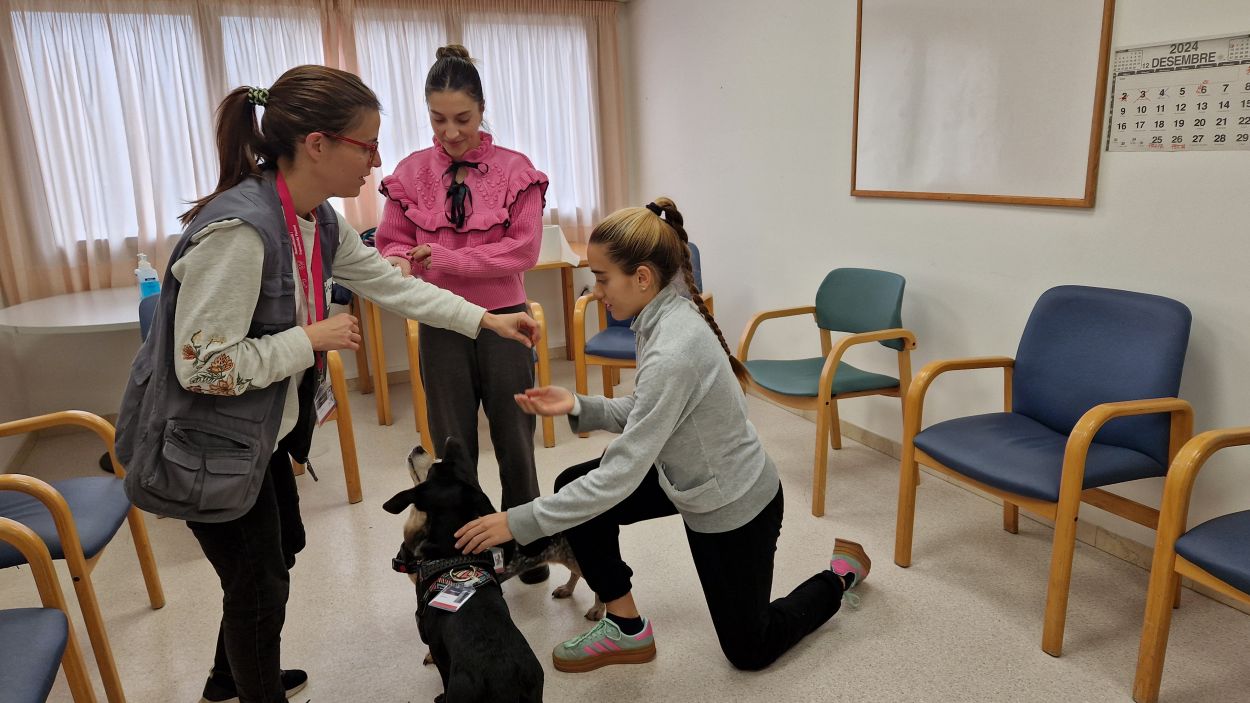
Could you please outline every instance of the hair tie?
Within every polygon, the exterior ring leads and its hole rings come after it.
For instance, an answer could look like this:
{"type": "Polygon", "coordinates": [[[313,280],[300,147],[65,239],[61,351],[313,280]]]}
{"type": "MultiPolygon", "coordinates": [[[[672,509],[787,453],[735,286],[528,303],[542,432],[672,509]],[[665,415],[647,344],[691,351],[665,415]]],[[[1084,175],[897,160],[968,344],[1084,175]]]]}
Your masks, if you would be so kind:
{"type": "Polygon", "coordinates": [[[663,212],[661,207],[654,202],[649,202],[645,207],[658,216],[662,217],[663,212]]]}
{"type": "Polygon", "coordinates": [[[263,107],[267,105],[269,94],[269,90],[262,88],[258,88],[248,87],[247,93],[249,103],[255,106],[259,106],[263,107]]]}

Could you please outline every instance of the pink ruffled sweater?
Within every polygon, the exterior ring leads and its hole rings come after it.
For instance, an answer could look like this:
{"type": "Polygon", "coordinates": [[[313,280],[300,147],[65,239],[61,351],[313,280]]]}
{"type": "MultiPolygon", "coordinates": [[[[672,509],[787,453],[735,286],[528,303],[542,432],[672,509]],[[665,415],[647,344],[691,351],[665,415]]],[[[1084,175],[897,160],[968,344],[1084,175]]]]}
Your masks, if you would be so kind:
{"type": "Polygon", "coordinates": [[[440,144],[413,153],[398,163],[393,174],[384,178],[380,189],[387,199],[375,243],[382,256],[404,256],[412,248],[427,243],[433,252],[425,269],[414,265],[414,274],[489,310],[522,304],[527,301],[522,274],[536,264],[541,244],[542,216],[548,179],[521,153],[493,145],[492,135],[482,132],[480,146],[465,153],[458,161],[479,163],[476,168],[469,168],[464,182],[472,195],[463,201],[466,215],[463,227],[456,227],[449,219],[451,208],[447,193],[453,175],[446,173],[453,162],[440,144]]]}

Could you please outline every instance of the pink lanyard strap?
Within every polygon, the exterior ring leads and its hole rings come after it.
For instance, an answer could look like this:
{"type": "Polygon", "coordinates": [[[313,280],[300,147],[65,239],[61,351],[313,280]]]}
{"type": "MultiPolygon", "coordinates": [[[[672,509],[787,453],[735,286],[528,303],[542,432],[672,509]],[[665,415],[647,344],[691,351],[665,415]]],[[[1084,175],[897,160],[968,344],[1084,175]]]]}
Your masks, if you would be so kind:
{"type": "MultiPolygon", "coordinates": [[[[279,171],[276,181],[277,190],[281,203],[298,273],[303,289],[303,295],[307,296],[311,292],[315,301],[315,308],[309,308],[307,314],[307,324],[311,325],[324,319],[325,309],[325,295],[323,279],[323,264],[320,251],[319,229],[314,218],[314,240],[312,253],[311,278],[314,285],[310,288],[309,264],[305,252],[304,243],[292,198],[283,175],[279,171]]],[[[323,356],[319,354],[317,358],[317,367],[321,368],[323,356]]]]}

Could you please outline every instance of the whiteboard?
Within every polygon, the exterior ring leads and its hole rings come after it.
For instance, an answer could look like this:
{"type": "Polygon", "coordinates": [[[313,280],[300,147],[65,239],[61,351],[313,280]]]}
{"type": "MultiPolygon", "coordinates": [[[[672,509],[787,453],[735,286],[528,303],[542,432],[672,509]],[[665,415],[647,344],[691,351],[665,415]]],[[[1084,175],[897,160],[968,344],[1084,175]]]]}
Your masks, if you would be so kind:
{"type": "Polygon", "coordinates": [[[1102,129],[1113,0],[860,0],[852,171],[852,195],[1092,207],[1102,129]]]}

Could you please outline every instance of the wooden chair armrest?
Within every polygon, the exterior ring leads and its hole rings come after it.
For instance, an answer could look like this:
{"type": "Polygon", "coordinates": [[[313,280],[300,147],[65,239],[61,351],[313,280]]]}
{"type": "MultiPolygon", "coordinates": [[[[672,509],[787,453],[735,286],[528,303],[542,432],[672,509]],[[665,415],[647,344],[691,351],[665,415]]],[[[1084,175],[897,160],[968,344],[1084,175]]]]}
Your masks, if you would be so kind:
{"type": "Polygon", "coordinates": [[[1186,529],[1188,508],[1194,484],[1198,474],[1212,455],[1221,450],[1237,446],[1250,445],[1250,426],[1212,430],[1199,434],[1185,443],[1172,462],[1167,475],[1161,504],[1158,540],[1162,543],[1165,539],[1172,544],[1186,529]]]}
{"type": "Polygon", "coordinates": [[[852,346],[895,339],[905,339],[904,349],[913,349],[916,345],[914,333],[904,328],[893,328],[885,330],[853,334],[840,338],[826,357],[823,365],[818,388],[819,397],[827,397],[831,392],[835,374],[843,356],[852,346]]]}
{"type": "Polygon", "coordinates": [[[585,320],[587,307],[594,299],[592,295],[587,294],[579,297],[575,304],[572,327],[573,339],[565,342],[574,345],[573,350],[584,350],[586,339],[585,320]]]}
{"type": "Polygon", "coordinates": [[[1156,398],[1105,403],[1097,405],[1084,413],[1071,432],[1066,445],[1060,487],[1060,502],[1064,500],[1065,494],[1074,491],[1079,494],[1083,489],[1083,477],[1089,449],[1096,435],[1106,423],[1116,418],[1163,413],[1171,414],[1171,448],[1168,456],[1174,456],[1182,444],[1188,441],[1192,434],[1193,410],[1189,403],[1177,398],[1156,398]]]}
{"type": "Polygon", "coordinates": [[[8,518],[0,517],[0,542],[7,542],[20,552],[29,564],[35,581],[42,605],[47,608],[56,608],[68,614],[63,596],[48,548],[41,538],[27,526],[8,518]]]}
{"type": "Polygon", "coordinates": [[[814,305],[772,310],[758,313],[750,319],[739,344],[737,357],[742,363],[746,361],[749,347],[758,326],[766,320],[808,314],[814,315],[816,310],[814,305]]]}
{"type": "Polygon", "coordinates": [[[111,424],[97,415],[82,411],[61,411],[38,416],[0,423],[0,437],[22,434],[58,426],[73,425],[91,429],[105,444],[112,462],[115,474],[119,478],[123,478],[125,473],[115,454],[115,430],[111,424]]]}
{"type": "Polygon", "coordinates": [[[933,361],[925,365],[912,379],[905,396],[903,433],[905,442],[919,432],[922,419],[924,401],[928,388],[939,375],[953,371],[998,368],[1004,369],[1004,391],[1005,407],[1009,407],[1011,392],[1011,374],[1014,367],[1014,358],[1005,356],[992,356],[988,357],[974,357],[933,361]]]}
{"type": "Polygon", "coordinates": [[[0,491],[10,490],[28,495],[42,503],[52,516],[67,561],[75,561],[71,566],[79,566],[85,569],[85,563],[81,545],[72,513],[64,497],[50,484],[32,476],[20,474],[0,474],[0,491]]]}

